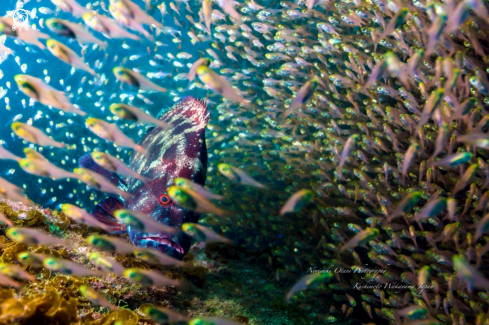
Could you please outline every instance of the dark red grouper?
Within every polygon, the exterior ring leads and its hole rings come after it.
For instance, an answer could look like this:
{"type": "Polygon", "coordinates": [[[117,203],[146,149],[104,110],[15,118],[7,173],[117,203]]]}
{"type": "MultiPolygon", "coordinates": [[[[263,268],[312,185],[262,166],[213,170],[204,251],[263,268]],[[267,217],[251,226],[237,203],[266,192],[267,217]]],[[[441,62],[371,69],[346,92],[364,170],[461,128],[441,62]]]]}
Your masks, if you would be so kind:
{"type": "Polygon", "coordinates": [[[171,256],[182,259],[190,248],[191,238],[183,232],[177,234],[163,233],[147,233],[126,227],[118,222],[113,215],[114,210],[126,209],[146,214],[158,222],[168,226],[180,228],[183,223],[190,222],[197,222],[200,215],[176,205],[167,194],[167,188],[174,184],[174,179],[180,177],[188,179],[201,185],[205,184],[207,165],[207,152],[205,138],[205,130],[209,117],[206,104],[201,100],[189,96],[182,99],[171,107],[162,109],[157,118],[172,125],[168,130],[157,127],[149,128],[138,144],[145,148],[147,152],[145,156],[137,152],[133,153],[130,160],[130,168],[153,181],[146,184],[137,179],[129,178],[123,179],[118,175],[108,171],[95,163],[90,154],[83,155],[79,160],[80,166],[96,172],[104,176],[121,189],[133,195],[127,201],[111,196],[99,203],[92,213],[96,218],[109,226],[113,234],[127,232],[133,244],[140,247],[156,249],[171,256]]]}

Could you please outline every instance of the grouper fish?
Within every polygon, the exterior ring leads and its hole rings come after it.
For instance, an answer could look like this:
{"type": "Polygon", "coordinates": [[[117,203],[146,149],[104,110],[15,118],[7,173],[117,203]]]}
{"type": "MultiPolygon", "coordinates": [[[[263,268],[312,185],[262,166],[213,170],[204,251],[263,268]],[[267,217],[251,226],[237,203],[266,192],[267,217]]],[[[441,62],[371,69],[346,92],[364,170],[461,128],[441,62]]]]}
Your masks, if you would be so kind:
{"type": "Polygon", "coordinates": [[[142,213],[167,226],[178,228],[184,223],[197,222],[200,214],[185,209],[177,205],[167,193],[167,189],[174,184],[175,178],[185,178],[203,186],[206,178],[207,162],[207,153],[205,137],[205,129],[210,115],[207,111],[207,105],[201,100],[188,96],[171,106],[162,109],[157,118],[171,126],[164,128],[157,126],[148,129],[138,143],[146,150],[145,155],[135,151],[130,158],[130,167],[136,172],[151,180],[146,183],[134,178],[124,178],[101,167],[93,160],[90,154],[83,155],[79,160],[80,166],[101,174],[120,189],[130,194],[129,198],[125,200],[119,197],[110,196],[98,204],[92,212],[93,216],[107,225],[110,233],[115,234],[128,233],[130,239],[135,246],[155,249],[181,260],[191,246],[191,238],[182,231],[176,234],[160,232],[150,233],[137,230],[132,227],[121,224],[114,216],[113,212],[119,209],[124,209],[142,213]]]}

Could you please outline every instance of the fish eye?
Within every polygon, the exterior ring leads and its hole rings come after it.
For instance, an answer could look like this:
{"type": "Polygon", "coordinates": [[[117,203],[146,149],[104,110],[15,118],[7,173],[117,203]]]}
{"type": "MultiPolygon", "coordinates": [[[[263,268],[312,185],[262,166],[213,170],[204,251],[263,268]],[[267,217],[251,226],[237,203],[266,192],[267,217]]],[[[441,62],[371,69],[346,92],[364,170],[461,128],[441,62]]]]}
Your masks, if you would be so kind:
{"type": "Polygon", "coordinates": [[[171,199],[169,195],[165,194],[161,194],[158,201],[161,206],[167,206],[171,204],[171,199]]]}

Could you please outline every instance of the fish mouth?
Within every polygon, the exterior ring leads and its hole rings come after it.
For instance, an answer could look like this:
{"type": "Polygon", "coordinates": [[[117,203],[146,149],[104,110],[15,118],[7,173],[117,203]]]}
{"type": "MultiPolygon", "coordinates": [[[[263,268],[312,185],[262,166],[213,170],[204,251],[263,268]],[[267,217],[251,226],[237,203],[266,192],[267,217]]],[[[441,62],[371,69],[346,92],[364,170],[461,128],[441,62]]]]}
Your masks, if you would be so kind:
{"type": "Polygon", "coordinates": [[[171,256],[177,257],[181,257],[185,254],[185,250],[176,242],[172,240],[166,236],[146,236],[137,239],[135,245],[142,247],[154,248],[161,252],[171,256]],[[175,256],[177,252],[179,256],[175,256]]]}

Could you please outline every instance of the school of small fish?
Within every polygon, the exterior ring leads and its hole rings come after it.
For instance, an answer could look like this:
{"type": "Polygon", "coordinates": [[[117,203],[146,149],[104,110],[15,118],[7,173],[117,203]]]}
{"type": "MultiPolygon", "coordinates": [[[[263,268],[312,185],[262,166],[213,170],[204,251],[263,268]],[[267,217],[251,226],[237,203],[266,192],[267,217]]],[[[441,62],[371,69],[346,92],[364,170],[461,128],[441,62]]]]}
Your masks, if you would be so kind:
{"type": "MultiPolygon", "coordinates": [[[[207,138],[209,164],[206,188],[178,178],[167,194],[184,208],[211,214],[204,221],[227,228],[226,238],[203,225],[186,223],[181,229],[198,241],[233,243],[266,251],[271,269],[276,269],[277,278],[304,275],[284,296],[291,303],[300,292],[320,286],[331,298],[331,314],[323,319],[333,322],[335,313],[364,315],[369,321],[414,324],[489,324],[488,215],[489,191],[489,118],[485,109],[489,106],[489,45],[489,12],[483,0],[344,0],[254,1],[210,0],[177,2],[114,0],[80,4],[73,0],[51,0],[56,7],[38,7],[39,27],[12,32],[12,18],[0,18],[0,33],[11,39],[0,38],[2,59],[21,54],[9,47],[10,41],[25,45],[25,58],[44,50],[69,67],[64,78],[53,80],[45,67],[44,75],[29,76],[30,68],[19,55],[14,58],[23,74],[5,76],[8,88],[0,90],[7,110],[37,106],[34,116],[25,110],[9,121],[14,141],[25,141],[25,159],[0,146],[0,159],[13,160],[23,171],[43,178],[38,183],[72,189],[61,210],[76,221],[104,229],[85,209],[103,196],[71,181],[75,179],[101,191],[121,196],[126,193],[84,168],[65,169],[74,165],[79,153],[88,153],[117,172],[146,181],[124,164],[131,150],[146,154],[134,141],[150,124],[164,127],[144,106],[159,111],[162,102],[172,103],[189,93],[205,96],[211,112],[207,138]],[[354,272],[361,269],[384,270],[378,273],[354,272]],[[91,60],[99,53],[106,53],[103,60],[91,60]],[[306,274],[312,268],[329,271],[306,274]],[[49,126],[35,127],[46,118],[49,126]],[[355,285],[370,285],[358,291],[355,285]]],[[[109,236],[91,235],[86,242],[101,250],[125,254],[139,250],[140,258],[165,265],[179,262],[109,236]]],[[[100,255],[93,258],[99,264],[142,285],[184,285],[154,272],[124,268],[100,255]]],[[[82,276],[97,273],[73,262],[26,253],[18,259],[43,265],[54,271],[82,276]]],[[[62,244],[63,240],[31,229],[9,228],[8,237],[29,244],[62,244]]],[[[0,196],[33,204],[23,195],[29,186],[20,187],[0,178],[0,196]]],[[[120,210],[119,221],[142,228],[155,226],[148,217],[120,210]]],[[[157,308],[146,311],[156,319],[186,320],[184,316],[157,308]]],[[[115,308],[97,292],[84,287],[84,295],[103,306],[115,308]]],[[[193,319],[189,324],[234,324],[230,321],[211,318],[206,322],[193,319]]],[[[9,275],[19,271],[11,265],[1,284],[19,286],[9,275]]],[[[48,204],[63,199],[53,195],[48,204]]],[[[37,58],[37,64],[46,65],[45,59],[37,58]]]]}

